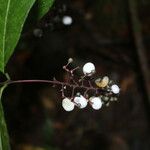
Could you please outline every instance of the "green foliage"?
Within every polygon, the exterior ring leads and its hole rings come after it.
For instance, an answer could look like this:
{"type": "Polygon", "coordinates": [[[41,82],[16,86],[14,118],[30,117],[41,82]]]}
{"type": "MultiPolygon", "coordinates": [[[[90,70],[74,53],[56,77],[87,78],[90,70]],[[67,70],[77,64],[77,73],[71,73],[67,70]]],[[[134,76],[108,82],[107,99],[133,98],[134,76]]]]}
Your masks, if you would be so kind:
{"type": "Polygon", "coordinates": [[[38,19],[41,19],[44,15],[45,14],[46,14],[52,5],[54,1],[55,0],[40,0],[36,1],[38,2],[38,19]]]}
{"type": "Polygon", "coordinates": [[[0,72],[1,70],[4,74],[4,70],[5,66],[13,52],[15,47],[16,46],[19,39],[22,28],[26,18],[31,8],[35,1],[36,0],[0,0],[0,72]]]}
{"type": "MultiPolygon", "coordinates": [[[[0,0],[0,71],[4,73],[5,71],[5,67],[17,44],[19,40],[22,29],[29,12],[35,2],[36,1],[38,5],[38,17],[39,19],[43,17],[43,16],[49,9],[51,7],[54,0],[7,0],[0,0]]],[[[0,87],[0,150],[10,150],[9,140],[8,136],[7,127],[5,121],[3,110],[1,97],[2,97],[3,90],[5,89],[6,85],[2,86],[4,87],[0,87]]]]}
{"type": "MultiPolygon", "coordinates": [[[[4,70],[6,65],[16,46],[20,36],[22,29],[23,26],[29,12],[36,0],[0,0],[0,71],[4,73],[4,70]]],[[[49,9],[51,7],[54,0],[39,0],[37,1],[38,7],[38,18],[40,19],[49,9]]]]}

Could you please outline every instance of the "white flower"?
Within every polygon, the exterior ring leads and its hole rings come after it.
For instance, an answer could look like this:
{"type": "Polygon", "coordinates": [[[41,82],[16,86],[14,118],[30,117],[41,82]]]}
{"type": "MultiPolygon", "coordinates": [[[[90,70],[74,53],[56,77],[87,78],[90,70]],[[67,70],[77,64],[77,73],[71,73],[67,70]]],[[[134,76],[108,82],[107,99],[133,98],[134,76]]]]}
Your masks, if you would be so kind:
{"type": "Polygon", "coordinates": [[[95,67],[93,63],[89,62],[87,63],[83,66],[83,73],[88,76],[90,76],[94,74],[95,72],[95,67]]]}
{"type": "Polygon", "coordinates": [[[74,103],[72,102],[71,101],[69,98],[64,98],[62,101],[62,107],[67,111],[72,111],[74,108],[74,103]]]}
{"type": "Polygon", "coordinates": [[[115,84],[111,86],[111,90],[114,94],[118,94],[120,91],[120,87],[119,89],[118,85],[115,84]]]}
{"type": "Polygon", "coordinates": [[[87,105],[87,99],[85,98],[81,95],[80,96],[76,96],[74,99],[75,104],[76,103],[79,108],[81,108],[81,109],[86,107],[87,105]]]}
{"type": "Polygon", "coordinates": [[[90,100],[90,103],[93,109],[98,110],[102,107],[102,101],[100,97],[92,97],[88,100],[90,100]]]}
{"type": "Polygon", "coordinates": [[[71,25],[73,21],[72,18],[73,17],[68,16],[64,16],[62,19],[63,24],[66,25],[71,25]]]}

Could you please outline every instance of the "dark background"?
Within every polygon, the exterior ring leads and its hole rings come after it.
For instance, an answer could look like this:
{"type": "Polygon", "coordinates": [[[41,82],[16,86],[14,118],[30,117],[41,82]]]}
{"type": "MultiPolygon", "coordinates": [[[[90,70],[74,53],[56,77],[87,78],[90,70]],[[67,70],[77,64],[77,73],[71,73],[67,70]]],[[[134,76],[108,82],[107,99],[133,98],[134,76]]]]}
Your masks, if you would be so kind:
{"type": "Polygon", "coordinates": [[[97,71],[96,75],[101,77],[107,75],[117,83],[121,88],[121,93],[117,102],[111,103],[109,107],[103,107],[100,111],[95,111],[88,107],[83,110],[76,109],[69,113],[64,111],[61,105],[61,97],[59,91],[51,87],[51,85],[34,83],[10,85],[4,93],[3,98],[3,103],[10,136],[10,140],[13,150],[20,150],[89,150],[150,150],[150,86],[149,77],[150,55],[149,51],[150,45],[150,1],[148,0],[62,0],[56,0],[52,8],[44,18],[38,22],[35,22],[36,18],[35,8],[32,9],[22,33],[21,38],[15,51],[7,66],[7,70],[12,80],[27,79],[46,79],[51,80],[54,76],[59,80],[65,80],[66,75],[61,67],[67,62],[68,58],[73,57],[75,65],[81,65],[90,61],[94,63],[97,71]],[[66,15],[72,17],[73,21],[71,25],[67,26],[62,23],[62,19],[66,15]]]}

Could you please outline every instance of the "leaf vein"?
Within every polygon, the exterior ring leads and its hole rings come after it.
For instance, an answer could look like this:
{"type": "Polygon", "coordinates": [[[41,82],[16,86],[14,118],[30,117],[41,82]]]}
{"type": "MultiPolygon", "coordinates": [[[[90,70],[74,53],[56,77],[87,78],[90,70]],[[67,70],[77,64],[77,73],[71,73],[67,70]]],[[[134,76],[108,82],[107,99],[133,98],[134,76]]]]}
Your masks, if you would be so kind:
{"type": "Polygon", "coordinates": [[[5,59],[5,55],[4,57],[5,52],[4,54],[5,48],[6,39],[7,25],[8,17],[10,5],[10,1],[12,0],[8,0],[7,7],[6,8],[6,12],[4,20],[4,25],[3,38],[3,49],[2,47],[3,53],[2,52],[3,56],[3,64],[5,61],[4,62],[5,59]]]}

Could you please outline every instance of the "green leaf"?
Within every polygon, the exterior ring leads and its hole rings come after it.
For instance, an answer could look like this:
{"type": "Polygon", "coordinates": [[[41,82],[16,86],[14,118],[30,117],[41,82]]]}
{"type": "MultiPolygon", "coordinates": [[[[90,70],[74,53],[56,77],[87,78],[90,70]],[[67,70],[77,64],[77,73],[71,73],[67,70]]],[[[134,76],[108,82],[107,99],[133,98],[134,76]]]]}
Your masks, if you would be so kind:
{"type": "Polygon", "coordinates": [[[7,64],[8,60],[12,54],[16,46],[20,36],[20,34],[22,30],[23,25],[30,10],[35,1],[36,0],[0,0],[0,71],[4,72],[5,65],[7,64]]]}
{"type": "Polygon", "coordinates": [[[6,87],[6,85],[4,85],[4,86],[0,88],[0,150],[10,150],[9,138],[7,128],[5,121],[3,109],[2,104],[2,95],[3,91],[6,87]]]}
{"type": "Polygon", "coordinates": [[[54,0],[39,0],[37,1],[38,5],[38,19],[41,19],[49,10],[53,4],[54,2],[54,0]]]}

